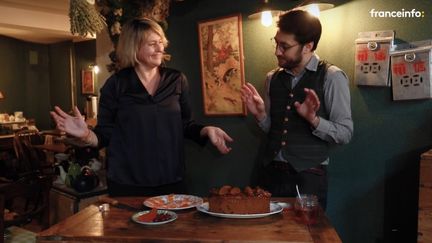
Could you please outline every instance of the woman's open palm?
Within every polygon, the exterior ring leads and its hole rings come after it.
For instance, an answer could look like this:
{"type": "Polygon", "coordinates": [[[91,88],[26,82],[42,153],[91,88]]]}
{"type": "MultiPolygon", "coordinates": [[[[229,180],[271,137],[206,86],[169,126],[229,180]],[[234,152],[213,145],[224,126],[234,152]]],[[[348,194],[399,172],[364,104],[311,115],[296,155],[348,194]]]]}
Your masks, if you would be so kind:
{"type": "Polygon", "coordinates": [[[57,106],[55,106],[54,111],[51,111],[50,113],[56,124],[57,129],[59,129],[59,130],[75,137],[79,137],[80,138],[86,136],[86,135],[88,131],[88,127],[83,117],[76,106],[75,106],[73,111],[74,115],[73,117],[62,110],[57,106]]]}

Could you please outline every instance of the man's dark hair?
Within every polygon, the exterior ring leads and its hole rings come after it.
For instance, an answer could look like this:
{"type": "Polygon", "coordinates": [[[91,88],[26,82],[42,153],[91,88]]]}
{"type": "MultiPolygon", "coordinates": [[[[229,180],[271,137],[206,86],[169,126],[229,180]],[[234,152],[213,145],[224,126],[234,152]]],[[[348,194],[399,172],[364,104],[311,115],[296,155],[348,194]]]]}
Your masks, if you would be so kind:
{"type": "Polygon", "coordinates": [[[312,15],[305,11],[301,10],[291,10],[281,15],[277,24],[277,26],[281,32],[292,34],[295,36],[296,41],[303,45],[310,42],[314,42],[312,50],[313,52],[317,46],[320,39],[322,29],[321,24],[318,18],[312,15]]]}

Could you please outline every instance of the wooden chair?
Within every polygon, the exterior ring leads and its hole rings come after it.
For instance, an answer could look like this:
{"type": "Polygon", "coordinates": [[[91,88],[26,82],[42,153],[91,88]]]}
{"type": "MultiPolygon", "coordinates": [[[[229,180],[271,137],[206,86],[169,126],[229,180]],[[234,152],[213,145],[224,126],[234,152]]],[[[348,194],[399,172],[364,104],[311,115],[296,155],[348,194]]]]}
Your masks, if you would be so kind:
{"type": "MultiPolygon", "coordinates": [[[[20,179],[20,180],[13,182],[0,184],[0,231],[2,235],[5,233],[5,228],[12,226],[21,226],[30,223],[34,219],[38,219],[42,230],[49,227],[49,193],[53,179],[49,176],[45,176],[36,174],[32,174],[20,179]],[[5,219],[5,208],[10,211],[9,216],[14,215],[5,219]]],[[[0,243],[4,243],[4,236],[0,237],[0,243]]]]}
{"type": "Polygon", "coordinates": [[[40,134],[37,130],[23,129],[15,133],[13,144],[17,160],[16,168],[19,174],[34,173],[35,171],[39,171],[48,174],[54,173],[53,165],[48,163],[46,154],[42,151],[34,148],[33,145],[39,145],[44,144],[44,136],[40,134]]]}

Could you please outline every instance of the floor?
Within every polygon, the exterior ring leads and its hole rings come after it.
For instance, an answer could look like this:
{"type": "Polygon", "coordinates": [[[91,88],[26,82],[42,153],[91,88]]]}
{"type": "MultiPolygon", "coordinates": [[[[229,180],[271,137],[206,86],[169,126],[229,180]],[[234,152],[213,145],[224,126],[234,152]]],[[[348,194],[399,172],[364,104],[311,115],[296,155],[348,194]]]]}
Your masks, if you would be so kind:
{"type": "Polygon", "coordinates": [[[42,229],[41,225],[39,224],[37,220],[33,220],[32,222],[26,225],[19,227],[13,226],[9,227],[7,233],[5,232],[8,235],[5,239],[5,243],[31,243],[36,242],[36,233],[40,232],[42,229]]]}
{"type": "Polygon", "coordinates": [[[16,226],[11,226],[5,230],[4,242],[7,243],[32,243],[36,242],[36,235],[35,233],[16,226]]]}

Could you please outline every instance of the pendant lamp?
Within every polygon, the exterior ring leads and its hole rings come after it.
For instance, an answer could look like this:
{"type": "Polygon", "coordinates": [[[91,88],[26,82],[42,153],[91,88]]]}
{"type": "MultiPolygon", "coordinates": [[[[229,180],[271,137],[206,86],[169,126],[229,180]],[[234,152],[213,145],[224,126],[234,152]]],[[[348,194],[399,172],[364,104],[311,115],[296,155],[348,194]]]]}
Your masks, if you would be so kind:
{"type": "Polygon", "coordinates": [[[261,6],[259,11],[248,16],[249,19],[261,19],[261,24],[264,26],[268,27],[272,25],[274,21],[274,18],[278,17],[278,16],[284,11],[271,9],[269,2],[269,0],[263,0],[262,2],[262,6],[261,6]]]}
{"type": "Polygon", "coordinates": [[[324,10],[330,9],[334,7],[334,4],[329,1],[309,0],[305,0],[304,2],[300,4],[297,8],[307,11],[311,14],[319,18],[321,10],[322,11],[326,11],[324,10]]]}

